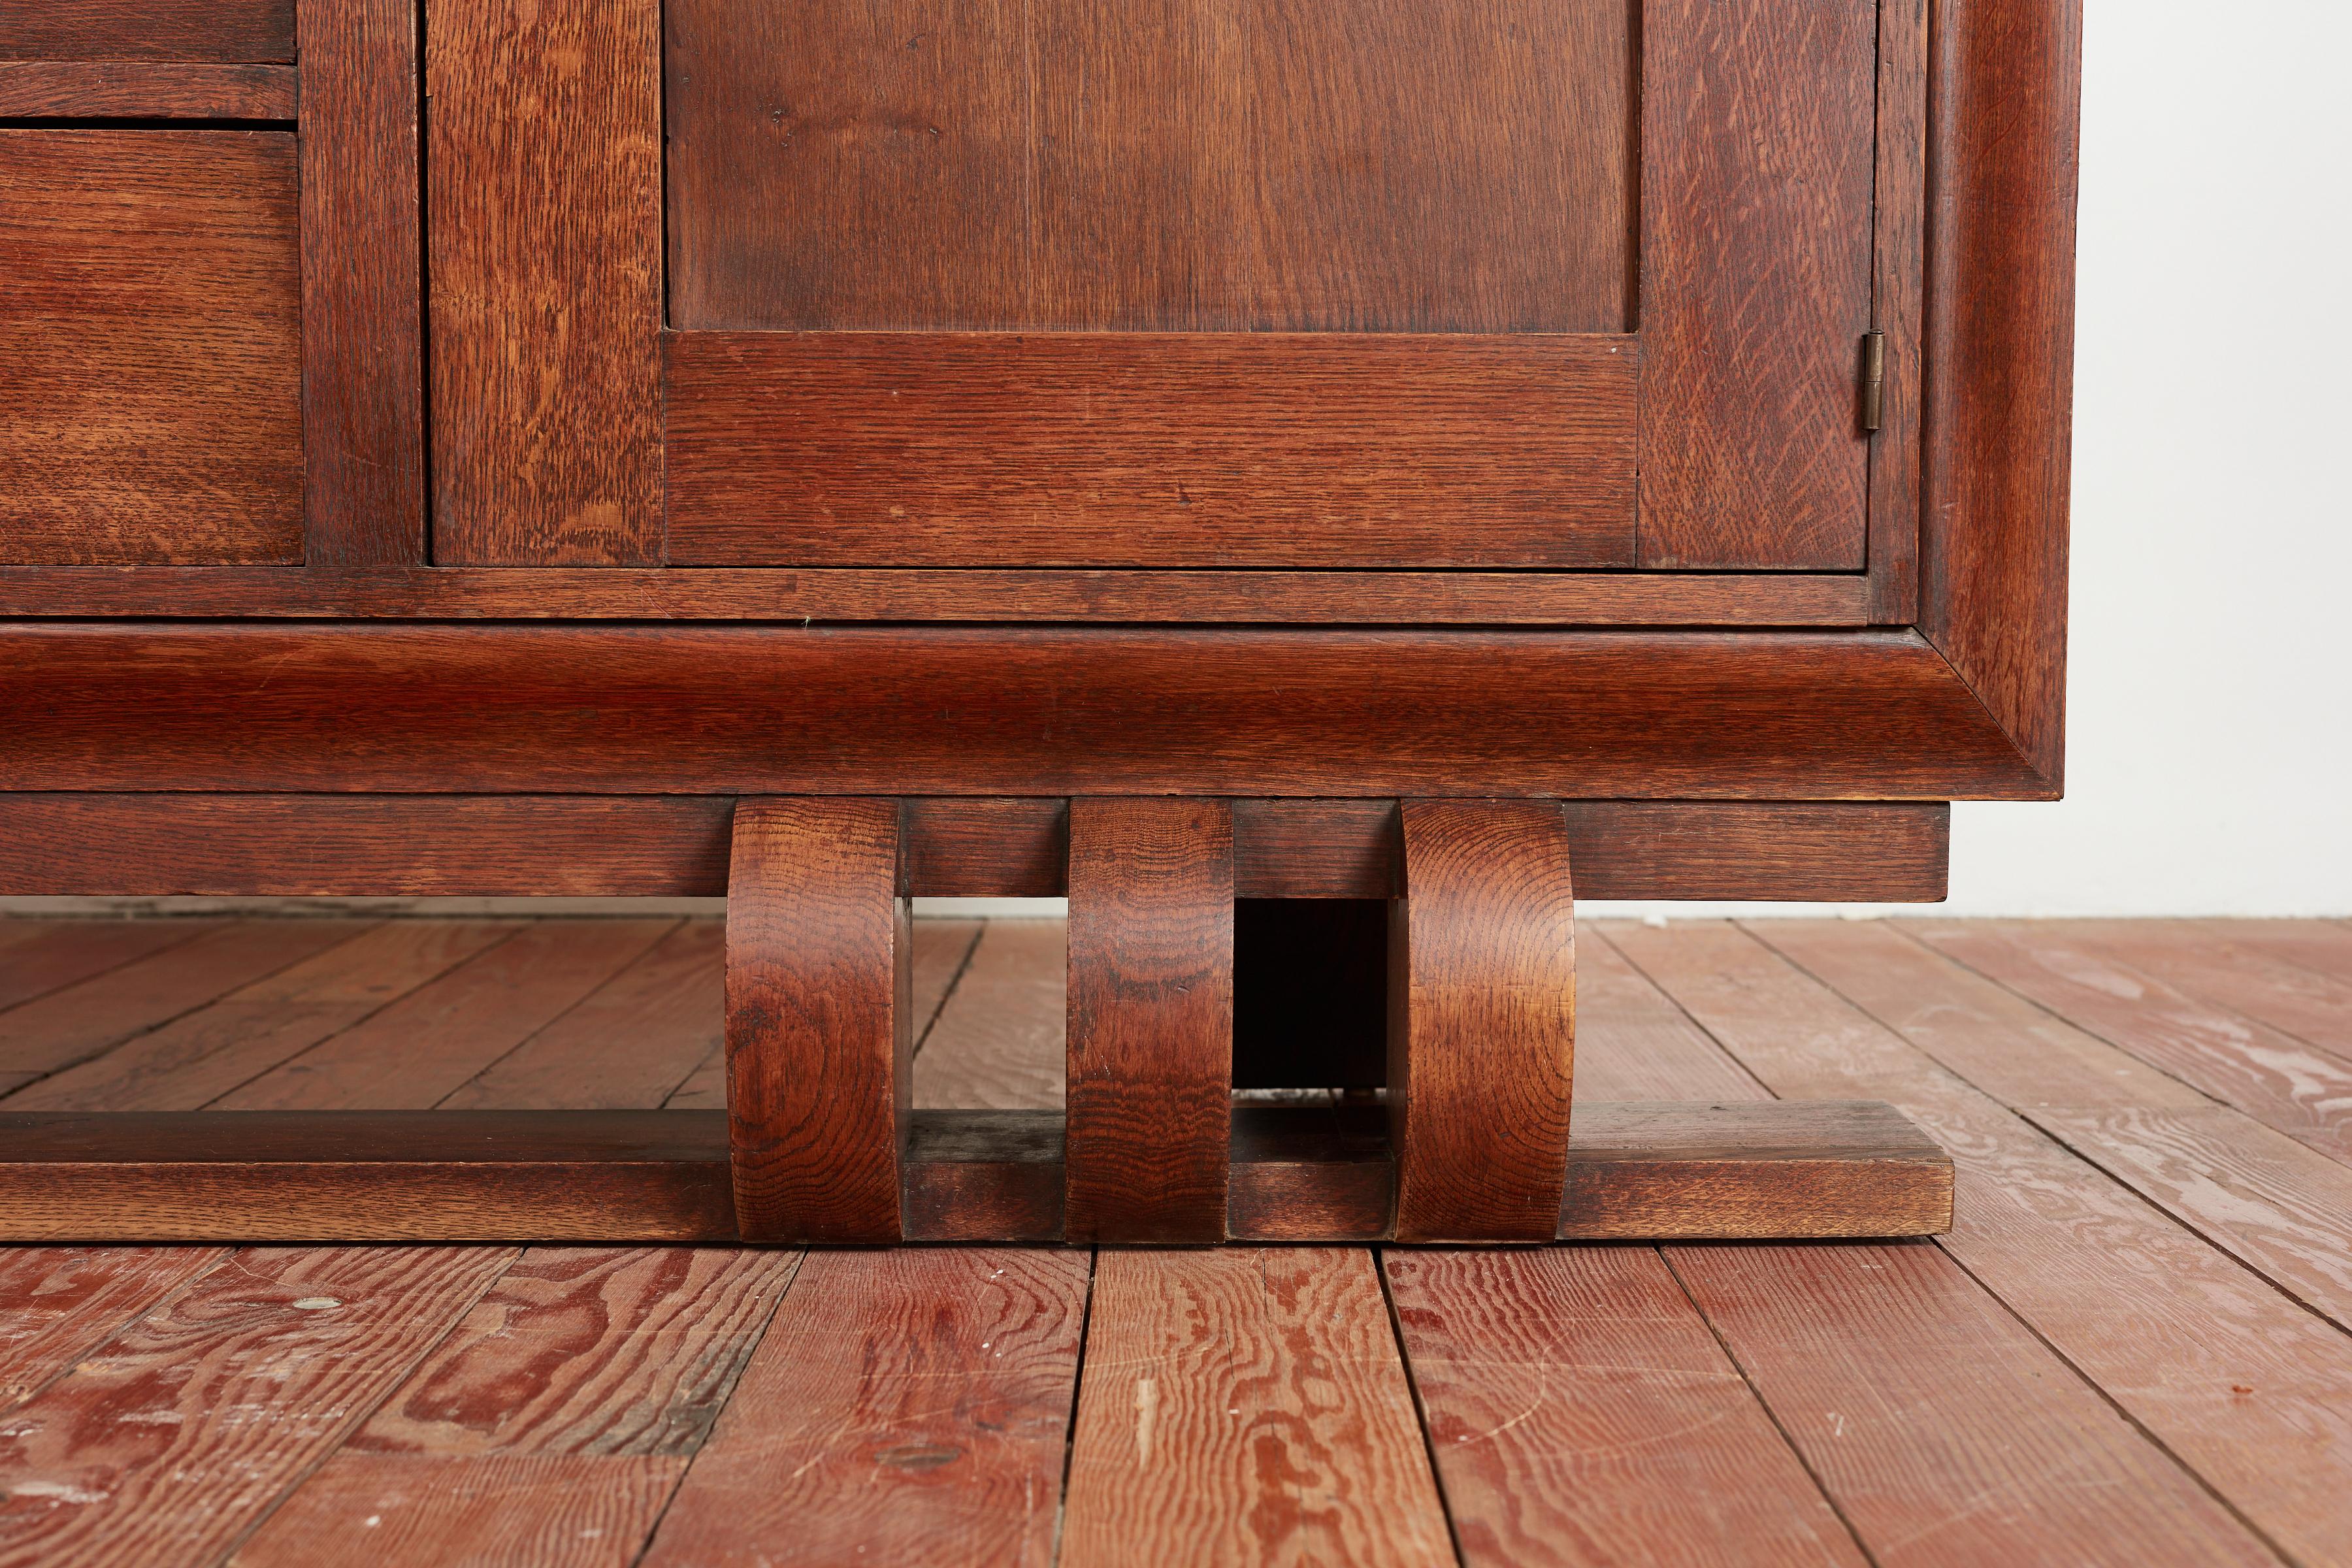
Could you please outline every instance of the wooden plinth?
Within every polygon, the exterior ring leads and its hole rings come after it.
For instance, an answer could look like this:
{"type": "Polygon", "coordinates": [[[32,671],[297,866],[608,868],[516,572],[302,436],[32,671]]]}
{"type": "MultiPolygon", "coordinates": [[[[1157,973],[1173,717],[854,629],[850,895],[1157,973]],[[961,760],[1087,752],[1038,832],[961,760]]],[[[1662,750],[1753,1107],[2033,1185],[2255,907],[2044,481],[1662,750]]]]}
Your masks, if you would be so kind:
{"type": "MultiPolygon", "coordinates": [[[[0,1240],[18,1242],[615,1240],[709,1243],[740,1241],[726,1114],[716,1111],[327,1111],[0,1115],[0,1240]]],[[[1931,1235],[1949,1224],[1953,1174],[1943,1152],[1902,1116],[1880,1102],[1790,1101],[1714,1106],[1641,1103],[1586,1105],[1577,1110],[1556,1235],[1564,1239],[1780,1238],[1931,1235]]],[[[1244,1106],[1234,1115],[1226,1234],[1234,1240],[1363,1242],[1391,1235],[1393,1175],[1377,1113],[1244,1106]]],[[[915,1111],[902,1176],[908,1241],[1061,1241],[1065,1162],[1059,1117],[1050,1112],[915,1111]]]]}
{"type": "Polygon", "coordinates": [[[950,812],[898,798],[745,798],[732,808],[727,973],[728,1110],[721,1112],[463,1112],[0,1116],[0,1240],[289,1240],[627,1239],[852,1245],[936,1240],[1205,1245],[1229,1240],[1439,1243],[1910,1236],[1939,1231],[1950,1219],[1952,1166],[1921,1131],[1884,1104],[1588,1105],[1571,1114],[1575,999],[1571,812],[1551,801],[1443,799],[1291,805],[1177,796],[988,803],[950,812]],[[1067,1113],[911,1110],[907,896],[952,860],[975,893],[1022,891],[1055,859],[1070,899],[1067,1113]],[[1234,1093],[1236,1083],[1310,1093],[1273,1105],[1234,1093]],[[991,872],[1010,841],[1022,882],[1007,888],[991,872]],[[1255,896],[1242,942],[1235,905],[1255,896]],[[1312,909],[1299,894],[1358,900],[1312,909]]]}

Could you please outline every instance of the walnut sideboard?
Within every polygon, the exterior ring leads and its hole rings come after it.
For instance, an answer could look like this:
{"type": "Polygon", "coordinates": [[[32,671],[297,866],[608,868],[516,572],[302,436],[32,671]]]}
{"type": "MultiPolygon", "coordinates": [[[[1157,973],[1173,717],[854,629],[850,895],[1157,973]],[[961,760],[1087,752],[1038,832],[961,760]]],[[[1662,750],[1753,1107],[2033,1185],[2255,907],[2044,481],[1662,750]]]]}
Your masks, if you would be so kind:
{"type": "Polygon", "coordinates": [[[729,895],[727,1112],[0,1116],[0,1237],[1478,1241],[1924,1234],[1949,1219],[1949,1163],[1884,1105],[1570,1106],[1574,897],[1934,900],[1943,895],[1949,800],[2060,794],[2080,0],[0,0],[0,893],[729,895]],[[1064,894],[1071,900],[1067,1115],[908,1110],[908,898],[1064,894]],[[1236,1089],[1347,1089],[1315,1110],[1236,1089]]]}

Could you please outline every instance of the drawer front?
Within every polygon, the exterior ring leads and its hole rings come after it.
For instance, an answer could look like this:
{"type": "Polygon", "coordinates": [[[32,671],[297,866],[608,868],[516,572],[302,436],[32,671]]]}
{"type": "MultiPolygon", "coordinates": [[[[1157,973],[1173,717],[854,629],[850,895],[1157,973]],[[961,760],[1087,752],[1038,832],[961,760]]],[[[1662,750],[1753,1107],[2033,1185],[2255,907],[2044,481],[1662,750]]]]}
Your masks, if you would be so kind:
{"type": "Polygon", "coordinates": [[[301,363],[295,137],[286,132],[0,130],[0,563],[103,564],[290,563],[302,559],[301,363]]]}

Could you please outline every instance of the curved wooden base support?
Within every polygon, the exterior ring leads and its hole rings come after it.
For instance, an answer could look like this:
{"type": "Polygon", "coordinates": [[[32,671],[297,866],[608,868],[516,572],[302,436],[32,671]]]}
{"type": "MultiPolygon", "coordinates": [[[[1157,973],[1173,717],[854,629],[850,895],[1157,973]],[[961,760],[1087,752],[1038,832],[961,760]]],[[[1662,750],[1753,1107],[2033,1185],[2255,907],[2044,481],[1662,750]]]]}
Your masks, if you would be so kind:
{"type": "Polygon", "coordinates": [[[1583,1105],[1570,1118],[1575,987],[1570,810],[1542,800],[1275,803],[1172,797],[981,803],[943,837],[936,804],[847,797],[745,799],[733,811],[727,983],[728,1111],[0,1114],[0,1241],[632,1239],[846,1244],[938,1241],[1211,1244],[1225,1240],[1424,1243],[1914,1236],[1948,1226],[1954,1183],[1949,1159],[1885,1104],[1583,1105]],[[1040,843],[1059,852],[1071,900],[1068,1112],[909,1111],[908,889],[929,875],[968,893],[1007,892],[985,868],[1008,863],[1034,882],[1040,843]],[[1388,997],[1384,1059],[1379,1008],[1330,1003],[1368,987],[1388,997]],[[1297,918],[1299,896],[1360,900],[1297,918]],[[1025,848],[1010,862],[983,851],[1009,834],[1025,848]],[[1265,1089],[1318,1090],[1276,1104],[1251,1098],[1265,1089]],[[1267,901],[1236,922],[1237,889],[1267,901]]]}

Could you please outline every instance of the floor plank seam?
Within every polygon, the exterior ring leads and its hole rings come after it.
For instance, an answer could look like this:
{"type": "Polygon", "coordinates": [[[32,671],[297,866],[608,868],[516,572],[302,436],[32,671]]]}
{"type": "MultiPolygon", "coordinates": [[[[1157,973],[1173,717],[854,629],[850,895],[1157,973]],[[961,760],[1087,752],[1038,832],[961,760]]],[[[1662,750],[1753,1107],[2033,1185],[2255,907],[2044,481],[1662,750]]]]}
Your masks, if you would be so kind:
{"type": "Polygon", "coordinates": [[[1097,1275],[1101,1253],[1098,1247],[1087,1248],[1087,1279],[1078,1332],[1078,1350],[1072,1373],[1068,1416],[1066,1427],[1062,1472],[1055,1500],[1055,1516],[1049,1563],[1057,1564],[1061,1559],[1067,1520],[1069,1489],[1076,1447],[1076,1434],[1096,1298],[1097,1275]]]}
{"type": "Polygon", "coordinates": [[[114,963],[87,974],[75,976],[46,990],[23,996],[0,1012],[1,1016],[92,980],[100,979],[161,953],[197,940],[209,930],[221,928],[212,925],[202,925],[192,922],[194,929],[178,942],[166,943],[154,949],[128,956],[114,963]]]}
{"type": "Polygon", "coordinates": [[[354,1405],[331,1441],[323,1445],[310,1463],[300,1469],[229,1540],[224,1551],[214,1561],[216,1568],[233,1568],[236,1555],[296,1494],[308,1484],[408,1381],[505,1277],[527,1249],[519,1246],[509,1247],[505,1264],[488,1274],[480,1288],[455,1308],[438,1332],[426,1339],[396,1374],[384,1380],[383,1391],[375,1400],[354,1405]]]}
{"type": "Polygon", "coordinates": [[[991,921],[984,919],[978,922],[958,962],[956,968],[938,1003],[925,1019],[908,1052],[909,1065],[918,1058],[956,995],[965,976],[971,969],[991,921]]]}
{"type": "Polygon", "coordinates": [[[634,1568],[651,1553],[660,1531],[696,1463],[730,1406],[737,1387],[762,1345],[787,1298],[797,1284],[809,1253],[803,1248],[793,1261],[792,1270],[760,1322],[757,1333],[747,1336],[747,1343],[714,1405],[718,1413],[698,1435],[636,1546],[625,1561],[634,1568]]]}
{"type": "MultiPolygon", "coordinates": [[[[56,1373],[0,1407],[0,1416],[7,1415],[71,1375],[79,1364],[90,1359],[143,1319],[174,1302],[227,1264],[240,1248],[224,1246],[211,1263],[121,1317],[72,1357],[66,1359],[56,1373]]],[[[71,1247],[63,1250],[89,1250],[71,1247]]]]}
{"type": "MultiPolygon", "coordinates": [[[[475,1085],[625,976],[654,953],[687,922],[682,919],[672,921],[639,952],[634,955],[490,1060],[481,1065],[473,1074],[451,1089],[434,1103],[438,1110],[475,1085]]],[[[670,1088],[672,1093],[686,1081],[683,1078],[670,1088]]]]}
{"type": "Polygon", "coordinates": [[[1727,1061],[1753,1084],[1766,1099],[1781,1100],[1752,1068],[1700,1021],[1681,1000],[1641,965],[1604,931],[1587,927],[1591,932],[1646,982],[1727,1061]]]}
{"type": "Polygon", "coordinates": [[[1698,1300],[1664,1246],[1654,1248],[1665,1268],[1736,1373],[1782,1443],[1871,1568],[1881,1568],[1879,1560],[1822,1476],[1812,1464],[1721,1331],[1698,1300]]]}
{"type": "Polygon", "coordinates": [[[1455,1563],[1465,1566],[1469,1561],[1463,1544],[1454,1500],[1439,1462],[1435,1437],[1430,1429],[1429,1407],[1422,1394],[1420,1378],[1404,1334],[1387,1267],[1388,1247],[1370,1248],[1396,1351],[1412,1402],[1415,1420],[1455,1563]]]}

